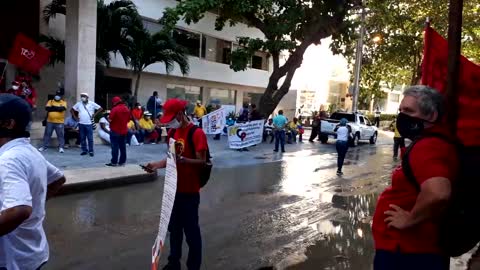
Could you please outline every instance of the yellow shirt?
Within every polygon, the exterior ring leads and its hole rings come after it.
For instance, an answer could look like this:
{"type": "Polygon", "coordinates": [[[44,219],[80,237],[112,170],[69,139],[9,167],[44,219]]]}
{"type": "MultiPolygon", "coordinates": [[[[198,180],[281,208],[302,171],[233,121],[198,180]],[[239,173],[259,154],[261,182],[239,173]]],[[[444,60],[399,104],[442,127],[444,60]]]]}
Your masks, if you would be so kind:
{"type": "Polygon", "coordinates": [[[288,128],[291,130],[297,130],[298,128],[298,122],[296,125],[292,120],[290,123],[289,121],[288,128]]]}
{"type": "Polygon", "coordinates": [[[194,112],[193,112],[196,117],[199,118],[203,117],[206,113],[207,112],[205,107],[203,105],[201,106],[196,105],[194,109],[194,112]]]}
{"type": "Polygon", "coordinates": [[[131,120],[130,120],[127,125],[128,129],[133,129],[135,127],[135,123],[131,120]]]}
{"type": "Polygon", "coordinates": [[[142,118],[139,120],[139,124],[140,128],[147,130],[153,130],[155,126],[152,120],[151,119],[147,120],[144,118],[142,118]]]}
{"type": "Polygon", "coordinates": [[[394,137],[397,138],[401,138],[401,136],[397,128],[396,123],[394,125],[394,137]]]}
{"type": "Polygon", "coordinates": [[[47,122],[58,124],[64,124],[65,114],[65,113],[67,106],[67,102],[63,100],[57,101],[53,100],[49,100],[51,101],[48,101],[46,107],[65,107],[65,110],[61,112],[55,112],[57,111],[49,112],[48,113],[47,122]]]}

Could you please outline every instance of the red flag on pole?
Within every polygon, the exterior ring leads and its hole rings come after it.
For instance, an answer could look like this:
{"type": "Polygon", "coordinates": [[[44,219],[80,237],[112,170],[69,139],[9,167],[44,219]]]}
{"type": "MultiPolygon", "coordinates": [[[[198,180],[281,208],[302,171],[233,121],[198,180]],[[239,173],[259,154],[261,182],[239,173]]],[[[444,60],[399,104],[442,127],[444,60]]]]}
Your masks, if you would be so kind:
{"type": "MultiPolygon", "coordinates": [[[[457,136],[464,145],[469,146],[480,145],[480,67],[463,56],[461,56],[460,65],[459,85],[457,90],[458,104],[457,136]]],[[[436,89],[445,95],[447,84],[448,62],[448,41],[430,27],[427,27],[425,31],[424,56],[422,67],[422,84],[427,85],[436,89]]]]}
{"type": "Polygon", "coordinates": [[[13,47],[10,52],[8,59],[9,63],[13,64],[23,70],[33,74],[38,74],[41,68],[47,63],[48,63],[51,52],[47,49],[39,45],[34,41],[23,34],[19,33],[16,37],[13,47]]]}

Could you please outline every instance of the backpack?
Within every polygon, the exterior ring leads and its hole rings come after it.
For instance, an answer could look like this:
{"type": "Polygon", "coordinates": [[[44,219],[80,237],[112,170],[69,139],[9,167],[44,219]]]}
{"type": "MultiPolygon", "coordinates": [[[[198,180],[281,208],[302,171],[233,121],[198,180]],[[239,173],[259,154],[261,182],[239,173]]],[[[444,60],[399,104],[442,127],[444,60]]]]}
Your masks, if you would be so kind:
{"type": "MultiPolygon", "coordinates": [[[[209,181],[213,165],[211,161],[211,157],[208,146],[207,148],[206,157],[206,162],[204,166],[199,170],[200,176],[200,187],[203,188],[208,182],[209,181]]],[[[193,140],[193,136],[195,132],[199,127],[194,125],[189,130],[187,136],[187,142],[192,150],[192,156],[194,157],[196,156],[195,147],[193,140]]],[[[171,129],[169,132],[169,138],[174,138],[175,133],[177,129],[171,129]]]]}
{"type": "Polygon", "coordinates": [[[459,159],[459,168],[457,177],[452,183],[452,191],[450,201],[445,213],[440,219],[439,242],[440,246],[445,253],[451,257],[457,257],[467,252],[476,246],[480,239],[480,217],[478,216],[480,205],[478,198],[478,193],[480,190],[480,182],[477,167],[480,163],[480,147],[476,146],[471,146],[467,147],[442,134],[430,133],[416,139],[410,144],[405,153],[402,160],[402,169],[408,181],[420,192],[420,186],[415,177],[411,168],[409,158],[410,153],[418,141],[430,137],[436,137],[456,146],[459,159]]]}

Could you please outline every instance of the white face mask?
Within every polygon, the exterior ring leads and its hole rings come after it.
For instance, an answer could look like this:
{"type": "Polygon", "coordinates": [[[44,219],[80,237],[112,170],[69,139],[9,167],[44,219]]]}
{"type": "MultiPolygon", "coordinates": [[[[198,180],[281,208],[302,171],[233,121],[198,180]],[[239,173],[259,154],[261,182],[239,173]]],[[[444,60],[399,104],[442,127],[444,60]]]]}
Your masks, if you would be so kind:
{"type": "Polygon", "coordinates": [[[141,106],[137,106],[138,109],[141,109],[143,107],[141,106]]]}
{"type": "Polygon", "coordinates": [[[87,102],[88,99],[85,97],[81,97],[81,101],[83,102],[87,102]]]}
{"type": "Polygon", "coordinates": [[[57,95],[57,96],[54,97],[55,100],[58,101],[62,98],[61,97],[57,95]]]}
{"type": "Polygon", "coordinates": [[[177,129],[181,127],[181,124],[176,118],[174,119],[170,122],[166,124],[166,127],[169,128],[173,129],[177,129]]]}
{"type": "Polygon", "coordinates": [[[18,90],[19,86],[15,85],[13,86],[12,87],[13,90],[18,90]]]}

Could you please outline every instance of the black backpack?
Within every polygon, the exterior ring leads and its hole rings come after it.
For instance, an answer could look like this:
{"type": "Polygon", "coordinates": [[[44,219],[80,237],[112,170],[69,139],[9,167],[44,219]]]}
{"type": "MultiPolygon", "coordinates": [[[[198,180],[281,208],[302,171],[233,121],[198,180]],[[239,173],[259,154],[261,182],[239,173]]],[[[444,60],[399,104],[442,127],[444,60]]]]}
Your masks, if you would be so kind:
{"type": "MultiPolygon", "coordinates": [[[[205,165],[199,170],[200,176],[200,187],[203,188],[208,182],[209,181],[213,165],[211,161],[211,157],[208,146],[207,148],[206,157],[207,159],[205,165]]],[[[193,140],[193,136],[195,132],[199,127],[194,125],[189,130],[187,136],[187,142],[192,150],[192,156],[194,157],[196,156],[195,147],[193,140]]],[[[171,129],[169,132],[169,138],[174,138],[175,133],[177,129],[171,129]]]]}
{"type": "Polygon", "coordinates": [[[480,147],[467,147],[452,139],[440,134],[431,133],[415,139],[408,147],[403,157],[402,164],[402,169],[409,182],[420,192],[420,186],[413,173],[409,160],[410,153],[418,141],[430,137],[436,137],[456,146],[459,160],[459,168],[457,177],[452,183],[452,191],[450,201],[446,212],[440,219],[439,244],[445,254],[454,257],[460,256],[475,247],[480,240],[480,215],[479,217],[480,204],[478,198],[480,190],[480,185],[479,172],[476,166],[480,166],[480,147]]]}

